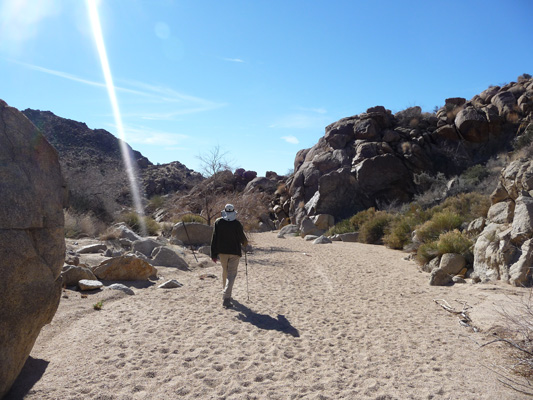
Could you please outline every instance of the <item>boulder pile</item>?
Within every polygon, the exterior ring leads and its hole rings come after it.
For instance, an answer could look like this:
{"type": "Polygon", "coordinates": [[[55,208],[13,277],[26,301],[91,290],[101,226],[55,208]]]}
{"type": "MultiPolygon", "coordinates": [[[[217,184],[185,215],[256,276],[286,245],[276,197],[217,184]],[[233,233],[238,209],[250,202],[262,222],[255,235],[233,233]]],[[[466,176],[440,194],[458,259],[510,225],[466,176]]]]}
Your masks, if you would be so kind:
{"type": "Polygon", "coordinates": [[[483,281],[503,280],[517,286],[531,284],[533,261],[533,160],[523,158],[510,163],[502,172],[498,186],[491,196],[492,205],[488,213],[487,219],[476,222],[484,228],[476,242],[474,250],[474,273],[483,281]]]}
{"type": "Polygon", "coordinates": [[[299,151],[296,156],[294,166],[294,175],[287,180],[286,193],[278,193],[278,203],[272,207],[279,222],[288,216],[291,222],[300,226],[304,218],[321,214],[332,215],[338,221],[370,207],[379,208],[387,204],[410,201],[415,194],[425,189],[416,184],[416,175],[423,173],[433,175],[441,172],[447,176],[456,175],[473,165],[486,161],[495,154],[509,147],[512,140],[521,133],[525,121],[531,120],[533,115],[533,79],[526,74],[514,82],[501,87],[493,86],[468,101],[463,98],[449,98],[435,114],[423,113],[420,107],[412,107],[395,114],[381,106],[369,108],[365,113],[342,119],[326,127],[325,134],[313,147],[299,151]]]}

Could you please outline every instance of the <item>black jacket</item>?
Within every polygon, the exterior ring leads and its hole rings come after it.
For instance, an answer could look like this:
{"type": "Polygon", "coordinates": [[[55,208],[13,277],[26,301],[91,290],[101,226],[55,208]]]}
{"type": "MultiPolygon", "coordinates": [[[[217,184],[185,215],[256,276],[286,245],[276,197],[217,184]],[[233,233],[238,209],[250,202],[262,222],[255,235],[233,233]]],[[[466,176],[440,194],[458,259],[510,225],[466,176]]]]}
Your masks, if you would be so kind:
{"type": "Polygon", "coordinates": [[[247,245],[247,240],[242,225],[238,220],[228,221],[222,218],[216,220],[212,237],[211,246],[211,257],[215,260],[219,254],[230,254],[242,256],[241,245],[247,245]]]}

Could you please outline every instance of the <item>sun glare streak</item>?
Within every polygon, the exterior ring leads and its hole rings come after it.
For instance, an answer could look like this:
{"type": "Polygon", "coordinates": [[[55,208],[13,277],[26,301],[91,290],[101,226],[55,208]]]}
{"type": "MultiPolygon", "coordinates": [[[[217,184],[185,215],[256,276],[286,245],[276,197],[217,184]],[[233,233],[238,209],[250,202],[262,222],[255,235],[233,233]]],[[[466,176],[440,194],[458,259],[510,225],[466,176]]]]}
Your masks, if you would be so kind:
{"type": "Polygon", "coordinates": [[[141,229],[143,236],[146,235],[146,228],[144,223],[140,192],[137,183],[135,170],[126,142],[126,137],[113,81],[106,50],[103,36],[97,7],[96,0],[86,0],[87,4],[91,27],[99,56],[109,97],[111,103],[113,114],[119,137],[120,147],[128,178],[133,199],[134,207],[140,218],[141,229]]]}

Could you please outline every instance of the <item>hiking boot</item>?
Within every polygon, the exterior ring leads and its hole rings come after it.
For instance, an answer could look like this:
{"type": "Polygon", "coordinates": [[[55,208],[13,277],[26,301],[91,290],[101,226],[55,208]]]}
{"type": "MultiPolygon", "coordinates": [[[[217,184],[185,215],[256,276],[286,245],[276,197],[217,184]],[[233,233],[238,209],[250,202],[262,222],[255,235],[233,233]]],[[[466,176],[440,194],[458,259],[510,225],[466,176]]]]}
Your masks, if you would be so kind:
{"type": "Polygon", "coordinates": [[[232,308],[233,306],[232,302],[231,304],[231,299],[229,298],[227,298],[223,300],[223,307],[226,308],[232,308]]]}

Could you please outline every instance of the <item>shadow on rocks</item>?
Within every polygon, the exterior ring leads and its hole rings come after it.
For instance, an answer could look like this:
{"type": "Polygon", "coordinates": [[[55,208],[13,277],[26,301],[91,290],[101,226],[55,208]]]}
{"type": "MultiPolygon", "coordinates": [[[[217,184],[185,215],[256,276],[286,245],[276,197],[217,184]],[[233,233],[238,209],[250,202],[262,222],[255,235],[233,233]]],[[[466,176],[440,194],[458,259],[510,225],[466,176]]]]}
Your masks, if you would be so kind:
{"type": "Polygon", "coordinates": [[[44,374],[49,362],[41,359],[37,359],[29,356],[19,375],[13,384],[10,390],[3,398],[3,400],[21,400],[30,392],[32,388],[41,378],[44,374]]]}
{"type": "Polygon", "coordinates": [[[234,308],[232,309],[241,313],[236,316],[241,321],[250,323],[258,328],[266,330],[276,330],[295,337],[300,337],[299,331],[294,327],[291,324],[284,315],[277,314],[277,319],[265,314],[260,314],[253,311],[249,308],[240,303],[233,299],[234,308]]]}

